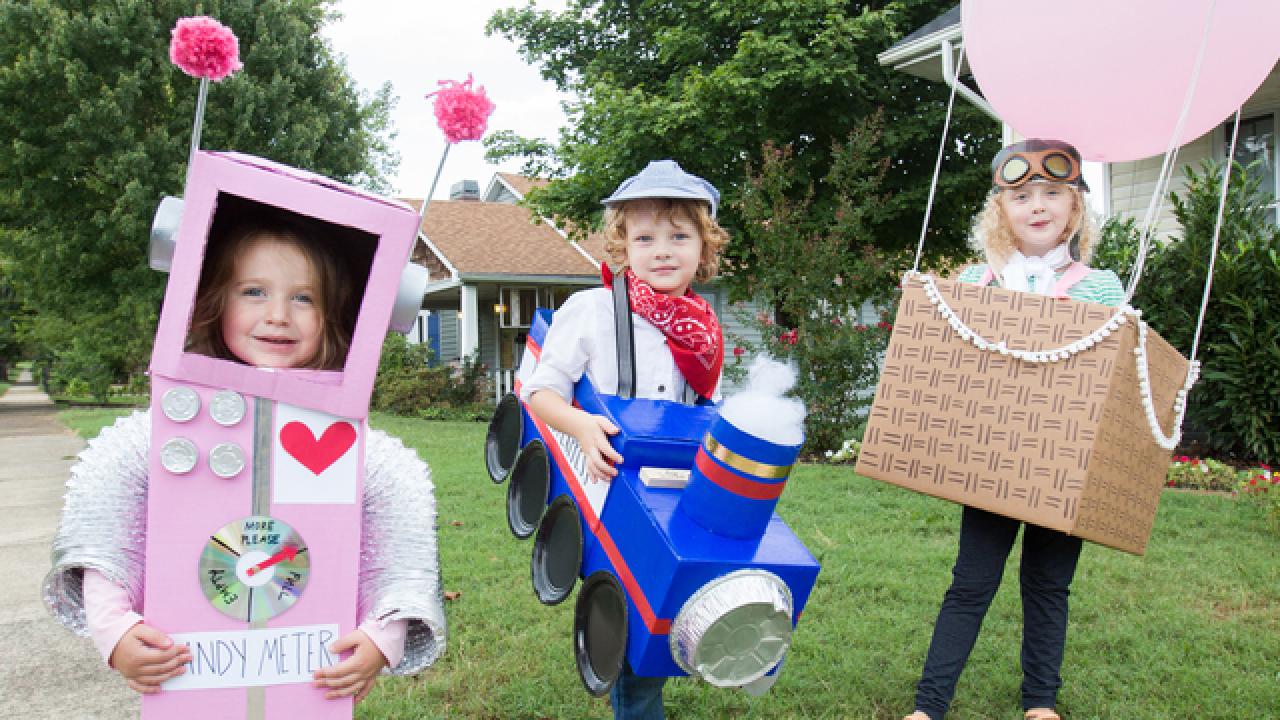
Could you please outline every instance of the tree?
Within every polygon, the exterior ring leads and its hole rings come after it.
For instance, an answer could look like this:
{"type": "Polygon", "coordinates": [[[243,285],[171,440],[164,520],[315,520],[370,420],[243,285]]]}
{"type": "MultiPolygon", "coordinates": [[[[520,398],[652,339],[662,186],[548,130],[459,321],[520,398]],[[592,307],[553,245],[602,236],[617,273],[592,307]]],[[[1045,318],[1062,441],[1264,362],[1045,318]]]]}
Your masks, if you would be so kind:
{"type": "MultiPolygon", "coordinates": [[[[764,313],[749,319],[761,338],[760,347],[750,347],[793,362],[798,374],[795,395],[806,403],[806,451],[813,454],[839,447],[847,438],[860,436],[859,428],[870,404],[890,326],[883,318],[875,324],[861,322],[861,307],[867,298],[884,302],[893,287],[893,269],[868,241],[867,224],[885,202],[880,188],[888,163],[871,157],[881,132],[881,117],[877,112],[857,124],[847,140],[832,147],[832,167],[823,182],[834,189],[838,204],[833,214],[811,213],[812,190],[802,189],[799,201],[796,186],[802,180],[790,149],[766,146],[762,165],[748,167],[739,209],[746,224],[759,229],[752,244],[759,262],[751,271],[751,283],[758,297],[777,309],[777,319],[764,313]]],[[[745,357],[736,347],[730,367],[740,366],[745,357]]]]}
{"type": "MultiPolygon", "coordinates": [[[[1269,194],[1260,192],[1259,175],[1233,162],[1214,268],[1212,290],[1199,336],[1198,359],[1203,365],[1200,379],[1189,395],[1185,429],[1213,451],[1243,459],[1274,463],[1280,461],[1280,343],[1274,330],[1274,319],[1280,311],[1280,231],[1268,216],[1269,194]]],[[[1182,233],[1152,244],[1133,302],[1151,327],[1184,356],[1189,355],[1195,339],[1221,192],[1224,163],[1207,161],[1185,168],[1183,190],[1168,196],[1182,233]]],[[[1098,255],[1099,265],[1129,276],[1138,241],[1138,230],[1130,223],[1112,223],[1098,255]]]]}
{"type": "MultiPolygon", "coordinates": [[[[688,170],[711,180],[725,194],[723,221],[736,237],[729,250],[729,286],[739,298],[753,293],[751,268],[763,261],[752,249],[759,227],[746,224],[737,208],[748,164],[761,165],[766,145],[789,148],[802,181],[794,184],[813,214],[830,216],[839,205],[838,190],[825,181],[832,164],[832,150],[867,116],[883,111],[883,129],[874,154],[888,163],[883,178],[884,203],[867,223],[873,245],[898,254],[916,245],[949,89],[878,65],[876,56],[908,32],[953,6],[952,0],[906,0],[866,3],[814,0],[672,2],[668,0],[572,0],[564,12],[538,11],[532,5],[495,12],[487,28],[517,42],[524,56],[561,89],[577,96],[568,106],[570,124],[553,144],[500,132],[487,142],[491,158],[524,157],[526,173],[555,178],[550,185],[531,194],[530,200],[543,214],[561,216],[587,228],[599,216],[599,200],[651,158],[674,157],[688,170]]],[[[990,182],[986,163],[998,146],[998,125],[967,104],[958,100],[938,194],[927,248],[935,258],[957,251],[990,182]]]]}
{"type": "Polygon", "coordinates": [[[244,70],[210,88],[201,147],[244,151],[380,190],[395,159],[387,144],[389,85],[371,97],[360,97],[341,62],[317,32],[331,16],[328,0],[213,0],[196,6],[176,0],[118,0],[108,3],[67,0],[0,0],[0,256],[9,261],[8,274],[27,308],[33,312],[29,337],[45,351],[101,381],[142,370],[148,358],[165,277],[147,268],[147,241],[153,211],[164,194],[181,195],[199,80],[184,75],[167,59],[170,30],[180,16],[203,13],[214,16],[237,33],[244,70]]]}

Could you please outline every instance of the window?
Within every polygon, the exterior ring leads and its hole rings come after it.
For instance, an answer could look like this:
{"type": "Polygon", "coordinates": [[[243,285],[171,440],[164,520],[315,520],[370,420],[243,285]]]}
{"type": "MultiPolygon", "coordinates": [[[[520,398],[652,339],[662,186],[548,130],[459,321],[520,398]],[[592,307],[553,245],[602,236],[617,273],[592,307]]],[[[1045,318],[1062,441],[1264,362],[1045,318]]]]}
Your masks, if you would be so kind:
{"type": "Polygon", "coordinates": [[[538,287],[499,287],[499,302],[493,307],[498,316],[500,326],[504,328],[527,328],[531,326],[536,308],[558,308],[573,290],[564,288],[538,287]]]}
{"type": "MultiPolygon", "coordinates": [[[[1278,157],[1275,134],[1276,116],[1269,114],[1248,118],[1243,118],[1240,123],[1240,137],[1235,149],[1234,159],[1247,168],[1250,176],[1259,179],[1259,191],[1269,199],[1268,219],[1275,224],[1277,220],[1277,173],[1276,169],[1278,157]]],[[[1233,122],[1225,124],[1223,155],[1229,152],[1233,122]]]]}

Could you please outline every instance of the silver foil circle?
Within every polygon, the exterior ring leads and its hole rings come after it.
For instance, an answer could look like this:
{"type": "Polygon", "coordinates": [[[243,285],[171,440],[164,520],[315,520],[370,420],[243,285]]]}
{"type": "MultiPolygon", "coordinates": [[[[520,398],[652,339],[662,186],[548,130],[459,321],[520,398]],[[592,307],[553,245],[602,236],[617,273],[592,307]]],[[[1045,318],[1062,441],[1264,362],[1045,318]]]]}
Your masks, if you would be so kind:
{"type": "Polygon", "coordinates": [[[180,386],[172,388],[162,395],[161,404],[164,415],[172,421],[180,423],[190,421],[198,414],[200,407],[199,397],[195,391],[187,387],[180,386]]]}
{"type": "Polygon", "coordinates": [[[215,475],[222,478],[231,478],[241,473],[246,464],[246,455],[242,448],[234,443],[227,442],[218,444],[211,449],[208,459],[210,468],[215,475]]]}
{"type": "Polygon", "coordinates": [[[762,677],[780,662],[789,646],[792,630],[793,600],[789,589],[781,579],[772,573],[758,569],[743,569],[714,579],[695,592],[685,603],[672,623],[669,639],[672,657],[683,670],[718,687],[736,687],[752,682],[762,677]]]}
{"type": "Polygon", "coordinates": [[[175,437],[165,442],[160,451],[160,457],[161,465],[169,472],[175,474],[184,474],[190,472],[195,466],[200,455],[196,446],[191,440],[181,437],[175,437]]]}
{"type": "Polygon", "coordinates": [[[210,401],[210,416],[219,424],[225,426],[233,426],[241,422],[247,413],[247,405],[243,396],[233,390],[220,390],[213,395],[210,401]]]}

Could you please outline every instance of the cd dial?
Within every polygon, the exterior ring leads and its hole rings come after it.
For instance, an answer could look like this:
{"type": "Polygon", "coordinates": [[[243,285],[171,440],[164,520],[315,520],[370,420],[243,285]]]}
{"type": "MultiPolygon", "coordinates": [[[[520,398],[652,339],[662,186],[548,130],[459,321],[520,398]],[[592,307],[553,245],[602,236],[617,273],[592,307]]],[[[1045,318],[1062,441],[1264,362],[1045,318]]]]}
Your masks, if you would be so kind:
{"type": "Polygon", "coordinates": [[[204,595],[213,607],[231,617],[248,622],[267,620],[287,610],[301,597],[309,575],[309,556],[306,544],[290,526],[282,521],[268,516],[251,516],[229,523],[211,535],[202,553],[199,564],[199,581],[204,595]]]}

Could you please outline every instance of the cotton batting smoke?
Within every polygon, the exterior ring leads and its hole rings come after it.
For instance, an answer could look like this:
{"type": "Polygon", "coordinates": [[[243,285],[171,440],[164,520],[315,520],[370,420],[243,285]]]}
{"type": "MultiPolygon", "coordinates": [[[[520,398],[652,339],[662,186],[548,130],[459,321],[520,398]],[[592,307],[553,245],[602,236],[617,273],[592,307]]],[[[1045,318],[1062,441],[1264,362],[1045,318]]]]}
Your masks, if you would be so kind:
{"type": "Polygon", "coordinates": [[[720,415],[741,431],[778,445],[798,445],[803,442],[806,411],[801,400],[784,395],[795,385],[796,377],[795,368],[762,355],[756,357],[749,369],[746,388],[725,400],[720,415]]]}
{"type": "Polygon", "coordinates": [[[482,86],[473,89],[473,77],[469,74],[466,82],[460,82],[447,80],[438,82],[442,89],[427,95],[427,97],[435,96],[434,111],[438,124],[449,143],[455,143],[465,140],[479,140],[485,132],[488,119],[495,107],[494,103],[488,99],[482,86]]]}
{"type": "Polygon", "coordinates": [[[212,18],[205,16],[180,18],[171,32],[170,60],[188,75],[217,82],[242,68],[238,55],[238,41],[233,31],[212,18]]]}

